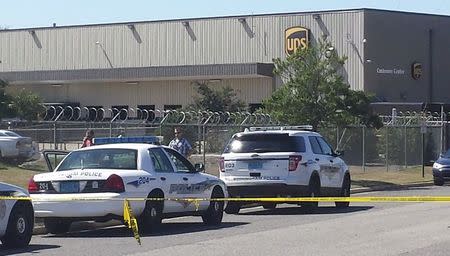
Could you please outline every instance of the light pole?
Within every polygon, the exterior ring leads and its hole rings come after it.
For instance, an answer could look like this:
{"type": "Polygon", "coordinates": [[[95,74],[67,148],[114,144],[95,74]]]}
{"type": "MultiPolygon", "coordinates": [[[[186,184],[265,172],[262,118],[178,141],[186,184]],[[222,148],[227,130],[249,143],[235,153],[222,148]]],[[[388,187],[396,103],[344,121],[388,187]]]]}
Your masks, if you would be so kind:
{"type": "Polygon", "coordinates": [[[98,46],[99,46],[103,53],[105,57],[109,64],[110,68],[114,68],[111,61],[108,56],[106,51],[103,46],[101,42],[97,41],[94,43],[98,46]]]}

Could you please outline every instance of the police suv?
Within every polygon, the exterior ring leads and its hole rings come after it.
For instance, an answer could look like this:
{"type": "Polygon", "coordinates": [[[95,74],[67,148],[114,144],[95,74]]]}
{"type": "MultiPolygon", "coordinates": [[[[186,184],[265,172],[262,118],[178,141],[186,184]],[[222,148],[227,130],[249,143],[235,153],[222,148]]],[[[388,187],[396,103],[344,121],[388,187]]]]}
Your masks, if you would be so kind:
{"type": "Polygon", "coordinates": [[[27,191],[19,187],[6,183],[0,182],[0,197],[12,197],[12,199],[0,199],[0,239],[4,247],[23,247],[28,245],[31,240],[34,222],[34,214],[33,207],[30,200],[22,200],[21,198],[29,197],[27,191]]]}
{"type": "Polygon", "coordinates": [[[48,166],[54,172],[35,175],[30,181],[28,189],[32,198],[36,217],[43,218],[45,226],[50,233],[63,233],[68,231],[73,221],[85,220],[106,221],[112,219],[122,219],[123,213],[123,200],[127,198],[156,198],[162,200],[130,201],[131,208],[138,221],[139,229],[145,231],[150,231],[159,226],[163,218],[191,215],[201,216],[205,224],[212,225],[217,225],[221,223],[223,214],[224,201],[200,201],[198,205],[194,202],[180,199],[191,198],[223,198],[228,196],[225,184],[215,176],[202,173],[203,165],[198,163],[195,167],[178,152],[168,147],[159,145],[157,137],[149,136],[142,137],[98,138],[94,140],[95,146],[80,149],[70,152],[49,151],[44,153],[48,166]]]}
{"type": "MultiPolygon", "coordinates": [[[[313,132],[311,126],[293,126],[289,127],[253,127],[246,131],[235,134],[229,142],[219,160],[220,178],[226,183],[230,197],[302,197],[335,196],[346,197],[350,196],[350,190],[351,182],[349,168],[340,157],[340,153],[335,151],[319,133],[313,132]]],[[[238,202],[230,202],[224,211],[228,213],[238,213],[243,203],[238,202]]],[[[301,206],[311,209],[317,208],[318,202],[301,202],[301,206]]],[[[265,209],[276,208],[276,202],[263,204],[265,209]]],[[[349,202],[335,202],[337,207],[348,207],[349,202]]]]}

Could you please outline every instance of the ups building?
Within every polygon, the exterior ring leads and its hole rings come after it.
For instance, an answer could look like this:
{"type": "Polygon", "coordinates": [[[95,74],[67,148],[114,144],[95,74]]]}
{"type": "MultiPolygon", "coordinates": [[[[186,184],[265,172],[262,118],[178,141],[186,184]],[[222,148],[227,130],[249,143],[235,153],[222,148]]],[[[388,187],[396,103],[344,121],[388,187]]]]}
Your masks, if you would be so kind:
{"type": "Polygon", "coordinates": [[[259,107],[263,99],[268,98],[282,83],[273,73],[273,58],[284,58],[297,49],[316,44],[320,37],[326,37],[333,45],[338,54],[348,57],[344,70],[344,77],[353,90],[359,90],[374,93],[379,104],[390,107],[432,106],[450,102],[450,73],[447,69],[450,65],[450,32],[450,17],[446,16],[367,9],[219,17],[69,26],[58,26],[4,30],[0,31],[0,78],[9,81],[8,91],[25,89],[36,92],[49,104],[65,104],[90,107],[119,108],[171,109],[185,106],[192,102],[196,83],[206,83],[214,87],[229,86],[253,109],[259,107]]]}

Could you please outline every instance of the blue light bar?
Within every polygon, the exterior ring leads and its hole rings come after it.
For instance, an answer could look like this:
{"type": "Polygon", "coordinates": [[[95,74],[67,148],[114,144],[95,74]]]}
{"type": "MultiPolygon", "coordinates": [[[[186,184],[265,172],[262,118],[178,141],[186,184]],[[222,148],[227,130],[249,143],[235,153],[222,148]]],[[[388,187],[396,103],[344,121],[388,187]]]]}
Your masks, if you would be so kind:
{"type": "Polygon", "coordinates": [[[93,143],[95,145],[111,144],[122,143],[139,143],[156,144],[160,144],[160,139],[156,136],[139,136],[135,137],[106,137],[94,138],[93,143]]]}

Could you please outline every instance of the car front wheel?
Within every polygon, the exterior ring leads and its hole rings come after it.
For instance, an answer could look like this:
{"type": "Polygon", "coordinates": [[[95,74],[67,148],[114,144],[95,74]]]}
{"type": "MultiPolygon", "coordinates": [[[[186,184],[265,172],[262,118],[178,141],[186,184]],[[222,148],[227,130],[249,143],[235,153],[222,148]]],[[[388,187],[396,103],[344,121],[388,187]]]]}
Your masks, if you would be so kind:
{"type": "MultiPolygon", "coordinates": [[[[140,216],[138,222],[139,229],[144,231],[144,233],[149,233],[155,231],[161,226],[162,220],[163,205],[163,201],[153,200],[148,200],[147,199],[145,208],[143,212],[140,216]]],[[[151,198],[161,198],[161,196],[153,195],[148,196],[151,198]]]]}
{"type": "Polygon", "coordinates": [[[434,177],[434,185],[441,186],[445,185],[444,184],[444,179],[439,177],[434,177]]]}
{"type": "MultiPolygon", "coordinates": [[[[320,179],[316,176],[312,176],[308,186],[308,197],[314,198],[315,197],[320,197],[320,179]]],[[[317,209],[318,205],[318,201],[306,201],[300,203],[301,207],[305,208],[308,212],[311,212],[317,209]]]]}
{"type": "Polygon", "coordinates": [[[34,222],[34,214],[32,206],[30,204],[18,202],[14,207],[10,215],[5,235],[1,241],[5,247],[15,248],[27,246],[31,240],[34,222]]]}
{"type": "MultiPolygon", "coordinates": [[[[339,196],[342,197],[350,197],[351,180],[349,175],[345,175],[344,179],[340,194],[339,196]]],[[[345,208],[349,207],[350,202],[335,202],[336,207],[339,208],[345,208]]]]}
{"type": "MultiPolygon", "coordinates": [[[[202,216],[202,217],[204,224],[209,225],[218,225],[222,222],[224,206],[224,201],[217,201],[211,200],[208,208],[206,212],[202,216]]],[[[224,198],[224,195],[221,189],[216,187],[213,191],[212,196],[211,194],[211,199],[215,199],[224,198]]]]}

